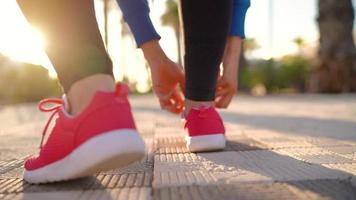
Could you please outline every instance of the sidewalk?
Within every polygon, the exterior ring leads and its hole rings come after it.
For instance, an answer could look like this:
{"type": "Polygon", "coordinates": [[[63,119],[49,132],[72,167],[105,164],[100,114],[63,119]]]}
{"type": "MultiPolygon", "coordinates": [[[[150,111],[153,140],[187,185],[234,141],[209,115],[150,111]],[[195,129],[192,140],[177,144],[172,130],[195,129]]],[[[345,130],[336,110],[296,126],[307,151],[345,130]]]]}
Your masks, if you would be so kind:
{"type": "Polygon", "coordinates": [[[161,111],[153,95],[131,97],[137,125],[147,144],[148,153],[145,159],[126,168],[101,173],[95,176],[73,181],[44,185],[30,185],[22,181],[24,159],[37,151],[41,135],[41,130],[49,115],[38,112],[35,104],[0,107],[0,199],[25,199],[29,200],[54,199],[134,199],[170,199],[174,200],[197,199],[304,199],[356,199],[356,95],[303,95],[256,97],[239,96],[227,111],[221,112],[226,123],[228,141],[226,151],[193,154],[186,151],[179,117],[161,111]]]}

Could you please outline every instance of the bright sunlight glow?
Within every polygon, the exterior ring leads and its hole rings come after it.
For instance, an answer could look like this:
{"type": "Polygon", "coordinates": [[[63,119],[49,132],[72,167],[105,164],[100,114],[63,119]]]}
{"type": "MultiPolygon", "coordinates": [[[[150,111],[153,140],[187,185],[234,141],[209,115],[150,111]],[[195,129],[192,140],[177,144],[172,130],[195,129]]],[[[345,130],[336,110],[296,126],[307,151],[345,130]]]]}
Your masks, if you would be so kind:
{"type": "Polygon", "coordinates": [[[0,4],[0,26],[2,27],[0,35],[0,52],[5,55],[15,60],[36,64],[44,66],[50,70],[50,75],[55,76],[55,73],[50,62],[45,53],[43,49],[45,41],[41,33],[37,30],[31,27],[27,22],[17,5],[16,1],[2,1],[0,4]]]}
{"type": "MultiPolygon", "coordinates": [[[[293,42],[296,37],[302,37],[309,45],[315,49],[318,36],[315,22],[316,10],[316,0],[302,0],[298,1],[288,0],[275,0],[273,16],[274,20],[273,27],[273,33],[272,49],[269,44],[268,29],[268,1],[264,1],[252,0],[252,5],[247,15],[246,24],[246,29],[247,37],[255,38],[260,47],[251,54],[251,58],[261,58],[280,57],[284,55],[297,52],[298,50],[293,42]],[[303,29],[300,28],[303,23],[303,29]]],[[[53,78],[56,74],[49,60],[44,51],[45,39],[40,31],[30,26],[21,12],[15,0],[0,0],[0,53],[15,60],[41,65],[48,69],[53,78]]],[[[120,27],[121,14],[117,6],[115,1],[111,1],[113,9],[109,12],[109,42],[108,51],[113,61],[114,67],[114,73],[117,79],[121,81],[124,76],[128,77],[130,81],[137,83],[138,90],[143,91],[148,90],[149,86],[147,85],[149,77],[145,68],[145,63],[140,50],[136,48],[131,36],[126,36],[126,39],[121,36],[121,25],[120,27]]],[[[177,49],[173,30],[169,27],[161,26],[160,17],[165,11],[165,1],[151,1],[151,16],[155,26],[162,37],[160,41],[164,50],[172,60],[177,60],[177,49]]],[[[103,11],[102,0],[95,0],[96,14],[98,21],[99,27],[103,32],[103,11]]]]}

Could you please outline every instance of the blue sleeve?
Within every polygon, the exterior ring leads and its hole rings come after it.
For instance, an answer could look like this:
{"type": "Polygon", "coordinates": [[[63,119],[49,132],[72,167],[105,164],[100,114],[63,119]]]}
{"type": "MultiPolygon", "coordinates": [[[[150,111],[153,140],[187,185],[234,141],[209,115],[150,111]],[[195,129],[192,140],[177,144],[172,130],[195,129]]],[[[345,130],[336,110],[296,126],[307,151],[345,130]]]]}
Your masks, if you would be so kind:
{"type": "Polygon", "coordinates": [[[245,19],[246,13],[248,9],[250,6],[250,0],[233,0],[233,9],[232,22],[230,31],[230,35],[237,36],[238,36],[244,39],[245,37],[245,19]]]}
{"type": "Polygon", "coordinates": [[[144,43],[150,40],[156,39],[160,39],[159,35],[156,31],[154,27],[150,18],[149,13],[150,12],[147,0],[117,0],[118,4],[122,11],[124,20],[127,22],[134,37],[137,45],[139,47],[144,43]]]}

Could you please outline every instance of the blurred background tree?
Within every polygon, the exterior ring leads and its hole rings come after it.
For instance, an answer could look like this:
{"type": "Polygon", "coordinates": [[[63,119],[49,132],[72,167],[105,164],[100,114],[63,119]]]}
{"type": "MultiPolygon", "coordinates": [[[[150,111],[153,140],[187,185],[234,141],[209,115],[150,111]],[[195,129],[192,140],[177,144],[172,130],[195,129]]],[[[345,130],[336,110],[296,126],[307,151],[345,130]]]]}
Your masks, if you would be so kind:
{"type": "Polygon", "coordinates": [[[109,41],[108,26],[108,21],[110,5],[109,2],[111,0],[103,0],[103,7],[104,23],[104,42],[106,46],[107,46],[109,42],[108,39],[109,41]]]}
{"type": "Polygon", "coordinates": [[[170,26],[174,31],[177,42],[178,64],[182,65],[182,59],[181,52],[182,54],[181,45],[181,38],[180,34],[181,32],[179,19],[179,15],[178,4],[176,0],[167,0],[166,3],[166,11],[161,17],[162,25],[166,26],[170,26]]]}
{"type": "Polygon", "coordinates": [[[320,42],[318,64],[312,72],[312,76],[310,82],[310,90],[314,92],[330,92],[335,93],[356,91],[356,54],[353,36],[354,14],[353,4],[351,0],[318,0],[318,18],[317,20],[320,33],[320,42]]]}
{"type": "Polygon", "coordinates": [[[7,58],[0,55],[0,104],[7,103],[14,103],[29,102],[38,101],[44,98],[53,96],[60,97],[61,91],[56,79],[51,78],[48,73],[48,70],[40,66],[24,63],[19,62],[15,62],[7,58]]]}
{"type": "Polygon", "coordinates": [[[294,44],[298,47],[298,53],[301,57],[303,53],[303,47],[305,43],[304,39],[302,37],[298,37],[293,40],[294,44]]]}
{"type": "MultiPolygon", "coordinates": [[[[281,47],[276,46],[265,52],[269,42],[267,37],[262,40],[258,35],[244,40],[241,54],[239,74],[239,90],[258,95],[263,95],[267,93],[284,92],[322,92],[335,93],[356,91],[356,58],[355,42],[353,37],[356,33],[354,29],[354,17],[353,0],[316,0],[318,7],[307,6],[317,12],[317,23],[320,36],[319,44],[302,31],[298,33],[301,37],[289,38],[286,47],[297,47],[297,51],[287,51],[289,48],[282,48],[285,52],[280,53],[281,47]],[[318,54],[314,52],[318,47],[318,54]]],[[[119,80],[127,83],[135,94],[149,91],[149,89],[141,90],[137,89],[146,84],[145,88],[149,88],[151,84],[146,80],[145,76],[149,77],[149,69],[136,47],[128,26],[122,18],[115,0],[95,0],[97,6],[99,25],[103,35],[103,39],[112,57],[116,59],[116,65],[121,69],[119,80]],[[137,68],[135,73],[131,72],[133,68],[137,68]],[[136,75],[142,75],[139,80],[136,75]],[[121,28],[117,27],[121,24],[121,28]]],[[[48,75],[48,71],[37,65],[21,63],[0,55],[0,103],[14,103],[30,101],[37,101],[48,96],[59,96],[61,92],[55,80],[48,75]],[[32,88],[42,88],[34,90],[32,88]]],[[[154,0],[152,16],[157,29],[162,35],[162,44],[167,45],[167,34],[172,34],[171,30],[167,32],[161,28],[165,26],[171,28],[177,40],[177,51],[175,51],[175,45],[171,45],[168,49],[173,53],[177,52],[180,64],[182,64],[181,24],[179,22],[178,0],[167,0],[161,1],[154,0]],[[161,25],[157,24],[161,19],[161,25]]],[[[272,16],[281,14],[280,9],[294,9],[294,14],[299,14],[294,7],[279,7],[269,1],[270,7],[275,9],[268,10],[270,17],[266,22],[273,20],[272,16]]],[[[271,33],[281,30],[282,24],[273,26],[272,21],[267,29],[260,34],[268,34],[269,28],[271,33]]],[[[5,38],[12,34],[4,34],[0,38],[5,38]]],[[[300,26],[302,21],[296,21],[296,26],[300,26]]],[[[256,10],[250,14],[260,15],[256,10]]],[[[246,26],[258,26],[253,23],[246,26]]],[[[311,17],[308,22],[310,26],[312,19],[311,17]]],[[[12,54],[5,54],[12,58],[12,54]]],[[[8,47],[10,43],[2,46],[8,47]]],[[[297,20],[299,16],[293,16],[297,20]]],[[[11,42],[16,46],[17,42],[11,42]]],[[[270,40],[274,39],[271,34],[270,40]]],[[[34,63],[43,63],[41,62],[29,62],[34,63]]],[[[22,54],[19,49],[18,54],[22,54]]]]}
{"type": "Polygon", "coordinates": [[[256,38],[246,38],[244,41],[244,42],[243,46],[245,51],[247,54],[252,53],[252,52],[260,47],[256,40],[254,39],[256,38]]]}

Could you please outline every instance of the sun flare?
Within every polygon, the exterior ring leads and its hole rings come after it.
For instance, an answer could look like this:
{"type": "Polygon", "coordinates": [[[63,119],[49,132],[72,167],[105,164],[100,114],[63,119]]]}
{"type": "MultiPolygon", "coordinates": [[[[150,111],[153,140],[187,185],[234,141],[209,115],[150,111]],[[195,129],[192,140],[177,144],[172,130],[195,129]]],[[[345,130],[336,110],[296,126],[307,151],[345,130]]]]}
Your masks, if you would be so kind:
{"type": "Polygon", "coordinates": [[[2,1],[0,7],[0,25],[2,29],[0,33],[0,52],[4,55],[14,60],[41,65],[45,67],[49,70],[51,76],[55,76],[55,73],[51,64],[49,60],[44,51],[45,40],[41,31],[30,26],[21,12],[16,2],[17,1],[2,1]]]}

